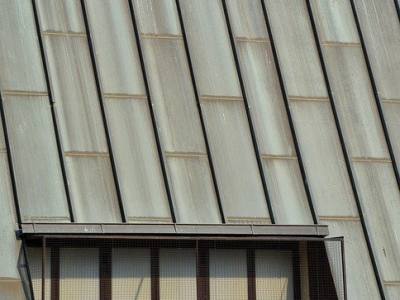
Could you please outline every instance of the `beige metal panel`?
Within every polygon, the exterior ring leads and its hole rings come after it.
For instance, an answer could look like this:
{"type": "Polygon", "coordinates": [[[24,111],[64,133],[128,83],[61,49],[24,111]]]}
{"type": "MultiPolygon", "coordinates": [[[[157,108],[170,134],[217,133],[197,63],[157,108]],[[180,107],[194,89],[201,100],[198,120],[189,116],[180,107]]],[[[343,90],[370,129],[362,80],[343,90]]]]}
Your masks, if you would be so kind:
{"type": "Polygon", "coordinates": [[[359,39],[357,30],[353,15],[350,1],[346,0],[338,0],[334,1],[326,0],[312,0],[311,3],[316,24],[318,30],[320,35],[320,41],[325,42],[358,43],[359,39]]]}
{"type": "MultiPolygon", "coordinates": [[[[42,275],[42,257],[43,253],[41,247],[34,247],[28,248],[27,255],[27,261],[29,265],[29,270],[31,278],[34,297],[36,299],[42,299],[42,282],[43,284],[42,275]]],[[[45,299],[50,299],[51,291],[51,268],[50,251],[48,250],[46,251],[45,270],[45,299]]]]}
{"type": "Polygon", "coordinates": [[[383,108],[386,122],[388,129],[390,133],[391,143],[396,159],[397,166],[400,171],[400,129],[399,131],[400,125],[400,100],[397,102],[393,102],[391,103],[387,102],[383,103],[383,108]]]}
{"type": "Polygon", "coordinates": [[[143,48],[151,95],[158,126],[163,146],[163,150],[167,151],[192,152],[206,152],[199,115],[198,111],[186,58],[183,41],[181,40],[151,39],[142,39],[143,48]]]}
{"type": "Polygon", "coordinates": [[[103,123],[101,115],[99,103],[86,38],[80,37],[45,36],[44,41],[49,66],[50,80],[59,121],[59,127],[64,151],[72,151],[76,150],[87,151],[107,151],[107,147],[103,123]]]}
{"type": "Polygon", "coordinates": [[[0,11],[0,42],[0,85],[1,89],[17,90],[45,91],[46,87],[43,74],[43,70],[35,27],[34,19],[31,1],[18,1],[0,0],[0,11]]]}
{"type": "Polygon", "coordinates": [[[268,35],[264,18],[263,13],[262,6],[260,1],[248,0],[229,0],[226,1],[231,23],[232,30],[236,38],[242,37],[252,39],[267,39],[268,35]]]}
{"type": "Polygon", "coordinates": [[[105,98],[105,109],[107,113],[111,142],[113,146],[113,152],[121,191],[125,214],[128,222],[153,221],[170,221],[170,211],[167,198],[159,159],[150,116],[146,99],[137,99],[133,98],[121,99],[117,99],[105,98]]]}
{"type": "Polygon", "coordinates": [[[303,184],[297,160],[295,159],[263,159],[264,172],[266,177],[268,189],[276,221],[279,224],[312,224],[313,222],[303,184]]]}
{"type": "Polygon", "coordinates": [[[329,102],[296,101],[292,101],[290,105],[302,156],[314,201],[314,204],[319,215],[330,216],[357,216],[357,211],[339,139],[337,133],[329,102]]]}
{"type": "Polygon", "coordinates": [[[138,22],[139,30],[142,33],[148,34],[169,35],[180,35],[181,31],[175,1],[173,0],[165,0],[161,1],[157,0],[131,0],[134,6],[136,17],[138,22]]]}
{"type": "Polygon", "coordinates": [[[256,297],[260,300],[294,300],[294,290],[292,257],[292,253],[287,251],[261,250],[255,250],[256,286],[256,297]]]}
{"type": "Polygon", "coordinates": [[[305,1],[301,1],[283,0],[279,1],[271,0],[264,0],[266,5],[272,31],[277,49],[280,64],[288,95],[291,96],[305,96],[322,97],[327,96],[319,59],[316,48],[310,23],[305,1]]]}
{"type": "MultiPolygon", "coordinates": [[[[261,154],[284,155],[296,155],[293,143],[279,83],[275,70],[274,61],[270,45],[265,43],[237,42],[237,48],[244,82],[248,101],[250,107],[260,152],[261,154]]],[[[236,20],[232,20],[233,24],[236,20]]]]}
{"type": "Polygon", "coordinates": [[[178,223],[206,224],[217,223],[221,223],[220,216],[211,175],[209,169],[207,157],[205,155],[200,157],[176,157],[172,156],[167,158],[168,171],[171,182],[170,186],[174,196],[174,200],[175,215],[178,223]]]}
{"type": "Polygon", "coordinates": [[[382,281],[400,281],[400,258],[398,254],[400,253],[400,237],[398,233],[400,229],[400,193],[393,173],[393,169],[391,163],[354,163],[355,175],[359,189],[361,200],[364,210],[364,214],[368,227],[370,238],[373,244],[374,252],[381,270],[382,281]]]}
{"type": "Polygon", "coordinates": [[[377,85],[378,91],[381,98],[396,99],[400,99],[400,67],[400,25],[398,16],[393,1],[387,0],[383,1],[369,0],[354,1],[360,22],[366,46],[375,80],[377,85]]]}
{"type": "Polygon", "coordinates": [[[202,106],[204,113],[207,132],[209,136],[211,152],[214,158],[214,163],[224,212],[226,217],[241,218],[267,218],[269,217],[261,181],[248,126],[243,101],[203,101],[202,106]]]}
{"type": "Polygon", "coordinates": [[[120,222],[120,215],[112,171],[110,161],[108,156],[104,157],[100,156],[66,156],[65,163],[69,183],[73,209],[75,218],[77,222],[86,223],[113,223],[120,222]]]}
{"type": "Polygon", "coordinates": [[[110,93],[146,94],[145,92],[137,50],[134,32],[128,6],[128,2],[120,0],[106,1],[98,1],[90,0],[85,2],[87,3],[87,10],[96,59],[103,92],[110,93]]]}
{"type": "Polygon", "coordinates": [[[15,239],[15,231],[17,228],[17,224],[14,206],[14,201],[11,184],[8,162],[6,153],[0,153],[0,235],[1,239],[0,248],[0,278],[15,279],[19,279],[19,275],[17,269],[17,260],[20,246],[20,242],[15,239]]]}
{"type": "Polygon", "coordinates": [[[235,67],[234,60],[224,16],[222,5],[220,1],[208,0],[199,1],[195,0],[180,1],[185,28],[198,88],[201,95],[241,96],[241,92],[235,67]]]}
{"type": "Polygon", "coordinates": [[[78,0],[70,0],[66,1],[62,0],[36,0],[38,8],[39,14],[39,19],[41,23],[42,30],[47,31],[74,32],[85,32],[85,28],[81,12],[80,1],[78,0]]]}
{"type": "Polygon", "coordinates": [[[94,248],[93,249],[77,248],[65,248],[60,250],[60,300],[68,300],[72,299],[81,300],[96,300],[100,299],[99,290],[100,292],[99,271],[99,261],[98,249],[94,248]]]}
{"type": "Polygon", "coordinates": [[[151,287],[150,254],[149,249],[133,248],[113,248],[112,253],[112,299],[121,300],[128,300],[132,299],[141,300],[146,300],[151,299],[151,287]]]}
{"type": "Polygon", "coordinates": [[[385,287],[387,292],[387,296],[386,294],[388,300],[398,300],[400,297],[400,284],[396,283],[398,284],[392,285],[386,285],[385,287]]]}
{"type": "Polygon", "coordinates": [[[350,157],[367,157],[390,158],[380,119],[370,82],[361,47],[324,47],[323,51],[335,103],[346,144],[350,157]]]}
{"type": "Polygon", "coordinates": [[[22,300],[26,299],[23,289],[22,284],[22,282],[18,280],[13,281],[5,280],[0,279],[0,291],[1,299],[4,300],[22,300]]]}
{"type": "Polygon", "coordinates": [[[195,249],[182,249],[166,248],[164,249],[160,249],[160,259],[159,263],[160,267],[160,300],[167,300],[174,299],[179,300],[197,300],[196,283],[197,280],[196,275],[196,254],[195,249]]]}
{"type": "MultiPolygon", "coordinates": [[[[380,299],[378,288],[374,273],[373,267],[369,256],[367,247],[360,222],[358,221],[322,220],[321,223],[329,226],[330,236],[344,236],[346,270],[346,272],[348,299],[380,299]]],[[[332,259],[337,256],[337,252],[330,253],[329,251],[337,251],[328,247],[327,246],[328,256],[332,259]]]]}
{"type": "Polygon", "coordinates": [[[40,96],[8,96],[3,98],[3,102],[8,128],[8,132],[18,194],[18,198],[23,222],[60,222],[69,220],[69,215],[57,147],[52,122],[48,97],[40,96]]]}
{"type": "Polygon", "coordinates": [[[210,299],[213,300],[242,300],[248,298],[247,283],[247,269],[246,250],[216,249],[210,249],[209,256],[209,269],[210,299]]]}

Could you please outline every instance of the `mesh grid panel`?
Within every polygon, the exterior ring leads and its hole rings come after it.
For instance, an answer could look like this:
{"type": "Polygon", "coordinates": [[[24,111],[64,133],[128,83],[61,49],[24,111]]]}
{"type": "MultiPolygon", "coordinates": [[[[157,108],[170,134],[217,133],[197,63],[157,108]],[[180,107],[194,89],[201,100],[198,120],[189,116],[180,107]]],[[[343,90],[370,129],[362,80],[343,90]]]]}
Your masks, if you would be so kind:
{"type": "Polygon", "coordinates": [[[44,244],[42,239],[28,240],[28,263],[35,299],[100,299],[112,299],[123,300],[127,299],[172,300],[210,299],[215,300],[270,299],[274,300],[293,299],[346,299],[343,264],[343,244],[341,239],[271,240],[238,240],[190,239],[184,240],[109,238],[46,238],[44,244]]]}

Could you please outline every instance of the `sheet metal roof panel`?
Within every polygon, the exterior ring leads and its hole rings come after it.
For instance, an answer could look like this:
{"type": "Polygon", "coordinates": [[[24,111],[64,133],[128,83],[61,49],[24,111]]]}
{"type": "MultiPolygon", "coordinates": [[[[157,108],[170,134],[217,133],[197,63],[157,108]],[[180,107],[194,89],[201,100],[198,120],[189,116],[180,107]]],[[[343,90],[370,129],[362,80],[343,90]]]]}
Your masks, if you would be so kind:
{"type": "Polygon", "coordinates": [[[0,3],[1,7],[0,12],[0,41],[0,68],[1,72],[0,83],[1,90],[34,91],[46,92],[46,87],[43,72],[38,42],[36,34],[33,14],[31,4],[29,0],[15,1],[2,0],[0,3]]]}
{"type": "Polygon", "coordinates": [[[296,160],[275,159],[263,159],[263,165],[265,169],[266,178],[272,205],[277,224],[312,224],[313,222],[309,206],[307,200],[298,164],[296,160]]]}
{"type": "MultiPolygon", "coordinates": [[[[347,289],[348,293],[348,299],[380,299],[379,293],[370,259],[368,253],[367,247],[361,226],[360,221],[332,220],[325,220],[320,223],[328,225],[330,232],[330,236],[344,236],[344,240],[346,268],[347,289]]],[[[334,249],[330,248],[328,243],[327,250],[329,255],[329,251],[334,258],[337,254],[332,253],[334,249]]],[[[335,263],[332,260],[331,263],[335,263]]]]}
{"type": "Polygon", "coordinates": [[[105,98],[105,108],[107,115],[111,141],[113,145],[113,152],[115,157],[117,173],[118,173],[124,209],[128,222],[152,221],[171,220],[170,211],[167,198],[153,131],[147,100],[134,98],[118,99],[105,98]]]}
{"type": "Polygon", "coordinates": [[[230,14],[232,30],[235,33],[236,37],[244,37],[252,39],[268,39],[268,34],[266,30],[263,14],[261,2],[260,1],[244,0],[227,0],[226,2],[230,14]]]}
{"type": "Polygon", "coordinates": [[[251,141],[247,126],[247,121],[242,101],[203,101],[202,106],[204,113],[206,126],[209,136],[211,151],[213,155],[221,194],[222,205],[224,212],[227,217],[253,218],[268,218],[269,216],[260,178],[258,172],[251,141]]]}
{"type": "Polygon", "coordinates": [[[13,196],[6,152],[5,153],[0,153],[0,235],[1,239],[0,246],[0,278],[17,279],[19,278],[17,267],[17,253],[19,252],[20,242],[16,241],[14,232],[17,227],[17,223],[14,209],[13,200],[14,194],[13,196]]]}
{"type": "Polygon", "coordinates": [[[311,4],[313,8],[316,25],[319,30],[321,35],[320,38],[322,42],[331,42],[333,41],[343,43],[359,43],[359,38],[352,12],[351,5],[349,0],[338,0],[334,1],[318,0],[312,0],[311,4]]]}
{"type": "Polygon", "coordinates": [[[272,32],[276,46],[278,50],[277,52],[281,66],[282,74],[285,79],[285,84],[288,96],[321,97],[327,97],[327,92],[325,86],[315,43],[313,38],[311,25],[309,20],[305,1],[301,1],[283,0],[279,1],[271,0],[264,0],[270,22],[272,32]]]}
{"type": "Polygon", "coordinates": [[[53,220],[62,222],[69,221],[69,214],[56,143],[52,123],[49,102],[47,96],[6,96],[3,100],[4,109],[8,128],[8,132],[18,194],[18,198],[21,211],[22,220],[26,222],[36,221],[40,222],[53,220]]]}
{"type": "Polygon", "coordinates": [[[75,217],[77,222],[88,223],[110,223],[121,222],[120,213],[118,205],[114,182],[112,175],[110,161],[108,156],[67,156],[65,159],[66,168],[70,189],[71,197],[73,200],[72,205],[75,217]]]}
{"type": "Polygon", "coordinates": [[[41,23],[41,27],[43,31],[52,30],[50,31],[69,32],[84,32],[85,28],[82,17],[80,5],[80,0],[70,0],[66,1],[62,0],[34,0],[36,1],[39,13],[39,18],[41,23]]]}
{"type": "Polygon", "coordinates": [[[200,120],[193,88],[187,63],[183,42],[182,40],[146,39],[144,37],[142,43],[148,77],[150,91],[161,139],[163,150],[169,152],[183,152],[206,153],[205,145],[200,120]]]}
{"type": "Polygon", "coordinates": [[[334,97],[335,104],[339,117],[348,150],[350,156],[355,157],[367,157],[390,158],[387,146],[372,89],[370,83],[361,47],[324,47],[323,51],[327,65],[327,69],[334,97]]]}
{"type": "Polygon", "coordinates": [[[108,151],[98,98],[86,38],[84,37],[66,36],[45,36],[44,41],[45,48],[49,69],[50,80],[57,115],[59,123],[59,128],[64,151],[83,151],[106,152],[108,151]]]}
{"type": "Polygon", "coordinates": [[[116,94],[122,94],[145,95],[145,91],[137,48],[127,1],[116,0],[112,1],[96,1],[90,0],[86,1],[88,17],[99,73],[103,93],[116,94]]]}
{"type": "Polygon", "coordinates": [[[217,223],[221,223],[221,219],[210,172],[207,157],[167,157],[167,168],[171,181],[171,189],[174,195],[175,212],[178,223],[206,224],[217,223]]]}
{"type": "Polygon", "coordinates": [[[296,101],[292,101],[290,105],[294,122],[299,140],[304,162],[316,208],[319,215],[328,216],[358,216],[357,209],[355,204],[343,155],[335,127],[332,113],[328,102],[296,101]]]}
{"type": "MultiPolygon", "coordinates": [[[[238,54],[249,104],[253,120],[258,143],[261,154],[277,155],[296,156],[287,116],[284,105],[284,101],[281,92],[275,69],[274,62],[270,46],[266,43],[242,42],[237,42],[238,54]]],[[[233,19],[231,23],[236,23],[233,19]]]]}
{"type": "Polygon", "coordinates": [[[367,224],[376,257],[379,264],[383,279],[389,281],[398,281],[400,277],[400,234],[400,193],[394,177],[392,166],[387,163],[371,163],[359,162],[354,165],[355,175],[360,193],[361,201],[363,206],[367,224]]]}
{"type": "Polygon", "coordinates": [[[242,97],[230,44],[221,2],[212,0],[196,1],[198,0],[186,0],[181,2],[182,14],[193,65],[196,81],[200,95],[229,96],[237,96],[242,97]]]}
{"type": "Polygon", "coordinates": [[[157,0],[130,0],[134,5],[135,9],[138,16],[138,23],[139,31],[145,34],[168,35],[181,35],[181,30],[177,13],[176,5],[174,0],[165,0],[161,1],[157,0]]]}
{"type": "Polygon", "coordinates": [[[354,1],[357,13],[361,26],[361,30],[363,35],[372,69],[380,97],[387,99],[400,99],[400,85],[398,84],[400,80],[400,47],[400,25],[399,18],[396,12],[394,1],[358,0],[360,1],[354,1]]]}

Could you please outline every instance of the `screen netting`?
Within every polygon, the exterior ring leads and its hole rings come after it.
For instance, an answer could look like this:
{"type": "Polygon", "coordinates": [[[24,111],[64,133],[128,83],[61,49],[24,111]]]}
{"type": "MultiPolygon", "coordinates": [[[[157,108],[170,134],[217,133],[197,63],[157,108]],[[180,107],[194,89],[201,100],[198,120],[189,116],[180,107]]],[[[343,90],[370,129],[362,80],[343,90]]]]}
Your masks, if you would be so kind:
{"type": "Polygon", "coordinates": [[[343,267],[343,242],[342,238],[324,239],[320,238],[274,239],[226,239],[220,238],[158,239],[109,238],[80,237],[76,238],[60,237],[46,237],[27,241],[27,256],[31,286],[34,299],[86,299],[115,299],[119,300],[132,299],[163,299],[170,300],[213,299],[217,300],[268,299],[276,300],[291,299],[345,299],[345,273],[343,267]]]}

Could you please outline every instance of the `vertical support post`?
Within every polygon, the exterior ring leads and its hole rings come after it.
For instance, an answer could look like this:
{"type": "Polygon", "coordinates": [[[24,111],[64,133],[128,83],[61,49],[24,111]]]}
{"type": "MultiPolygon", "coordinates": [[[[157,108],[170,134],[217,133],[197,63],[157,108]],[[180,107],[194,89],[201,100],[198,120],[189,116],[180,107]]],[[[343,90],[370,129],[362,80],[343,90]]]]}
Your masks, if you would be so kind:
{"type": "Polygon", "coordinates": [[[99,262],[100,284],[100,300],[104,300],[111,299],[112,295],[112,285],[111,281],[112,273],[112,248],[104,242],[101,246],[99,250],[99,262]]]}
{"type": "Polygon", "coordinates": [[[59,247],[52,247],[51,250],[51,257],[50,262],[51,260],[51,267],[50,265],[51,271],[50,270],[51,275],[51,279],[50,277],[51,283],[51,300],[58,300],[60,295],[60,251],[59,247]]]}
{"type": "Polygon", "coordinates": [[[209,283],[209,250],[208,246],[202,242],[197,240],[196,243],[196,251],[197,273],[197,300],[207,300],[210,298],[209,283]]]}
{"type": "Polygon", "coordinates": [[[47,260],[46,253],[47,249],[46,248],[46,238],[44,235],[42,238],[42,279],[41,294],[42,292],[41,299],[44,300],[45,300],[45,291],[46,291],[45,287],[46,269],[46,258],[47,260]]]}
{"type": "Polygon", "coordinates": [[[155,247],[154,247],[152,248],[151,249],[151,300],[159,300],[160,298],[160,291],[159,270],[159,248],[155,247]]]}
{"type": "Polygon", "coordinates": [[[342,264],[343,282],[343,288],[344,296],[344,300],[347,300],[347,288],[346,271],[345,254],[344,242],[344,238],[342,237],[340,241],[341,248],[342,264]]]}
{"type": "Polygon", "coordinates": [[[247,251],[247,273],[248,293],[248,300],[256,300],[256,281],[255,260],[255,249],[253,248],[248,248],[247,251]]]}

